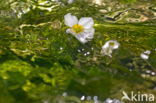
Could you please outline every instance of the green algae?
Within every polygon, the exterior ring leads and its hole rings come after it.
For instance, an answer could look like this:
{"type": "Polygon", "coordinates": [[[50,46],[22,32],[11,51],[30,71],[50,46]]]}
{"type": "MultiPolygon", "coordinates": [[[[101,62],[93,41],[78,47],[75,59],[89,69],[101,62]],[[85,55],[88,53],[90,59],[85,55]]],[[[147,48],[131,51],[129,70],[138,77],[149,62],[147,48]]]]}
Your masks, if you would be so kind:
{"type": "MultiPolygon", "coordinates": [[[[156,50],[155,52],[156,44],[156,22],[153,18],[148,21],[142,22],[126,22],[125,20],[109,21],[103,17],[103,15],[98,10],[107,8],[90,4],[85,2],[79,1],[70,5],[66,4],[63,5],[52,2],[50,5],[55,7],[50,11],[40,9],[37,2],[32,0],[15,1],[19,5],[11,6],[12,2],[7,2],[2,0],[0,8],[3,10],[15,12],[14,14],[8,13],[7,15],[1,14],[0,17],[0,70],[0,91],[1,89],[0,98],[0,103],[42,103],[47,100],[50,103],[81,103],[80,98],[82,96],[98,96],[99,100],[103,101],[107,98],[116,98],[120,100],[122,96],[122,91],[139,91],[156,95],[156,91],[154,90],[155,84],[156,76],[146,73],[147,69],[156,72],[156,50]],[[93,17],[95,23],[94,27],[96,31],[93,40],[85,44],[82,44],[71,35],[65,32],[67,28],[64,24],[64,15],[70,12],[78,17],[89,16],[93,17]],[[117,40],[120,44],[120,48],[113,53],[113,57],[102,56],[100,53],[102,45],[109,40],[117,40]],[[152,52],[148,60],[144,60],[140,58],[140,54],[148,49],[152,52]],[[30,6],[30,11],[25,12],[21,16],[17,15],[23,10],[22,7],[23,3],[29,8],[30,6]],[[63,92],[68,92],[68,96],[62,96],[63,92]],[[85,55],[83,55],[89,51],[89,55],[85,56],[85,55]]],[[[49,4],[43,7],[48,8],[49,4]]],[[[154,0],[151,4],[153,8],[154,0]]],[[[83,101],[85,103],[92,101],[83,101]]],[[[126,0],[127,3],[130,0],[126,0]]],[[[121,5],[127,5],[126,3],[121,5]]]]}

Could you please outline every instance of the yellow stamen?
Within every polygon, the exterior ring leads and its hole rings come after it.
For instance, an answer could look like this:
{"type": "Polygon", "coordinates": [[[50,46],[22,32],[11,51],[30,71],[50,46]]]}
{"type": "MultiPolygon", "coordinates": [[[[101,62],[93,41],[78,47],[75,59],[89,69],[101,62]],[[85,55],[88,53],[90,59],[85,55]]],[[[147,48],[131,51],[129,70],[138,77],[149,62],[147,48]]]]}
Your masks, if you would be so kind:
{"type": "Polygon", "coordinates": [[[116,44],[114,42],[110,42],[109,44],[110,46],[114,46],[116,44]]]}
{"type": "Polygon", "coordinates": [[[78,34],[84,31],[84,27],[80,25],[76,24],[72,27],[72,31],[76,33],[77,34],[78,34]]]}

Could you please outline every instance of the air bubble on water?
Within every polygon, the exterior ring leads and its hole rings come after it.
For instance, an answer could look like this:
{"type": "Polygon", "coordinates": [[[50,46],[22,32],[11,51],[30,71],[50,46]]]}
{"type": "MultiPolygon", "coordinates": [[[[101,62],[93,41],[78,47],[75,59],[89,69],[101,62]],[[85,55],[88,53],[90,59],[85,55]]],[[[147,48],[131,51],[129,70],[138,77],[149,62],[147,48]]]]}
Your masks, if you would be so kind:
{"type": "Polygon", "coordinates": [[[109,98],[105,100],[104,103],[121,103],[121,101],[117,99],[111,99],[109,98]]]}
{"type": "Polygon", "coordinates": [[[84,49],[83,47],[82,51],[86,50],[84,49]]]}
{"type": "Polygon", "coordinates": [[[63,50],[63,47],[60,47],[60,50],[63,50]]]}
{"type": "Polygon", "coordinates": [[[143,53],[150,55],[148,54],[151,54],[151,51],[148,50],[143,53]]]}
{"type": "Polygon", "coordinates": [[[77,51],[80,53],[82,51],[78,49],[77,51]]]}
{"type": "Polygon", "coordinates": [[[153,72],[150,74],[154,76],[155,74],[156,76],[156,73],[154,72],[153,72]]]}
{"type": "Polygon", "coordinates": [[[85,53],[88,55],[91,53],[89,52],[85,53]]]}
{"type": "Polygon", "coordinates": [[[94,96],[93,99],[95,101],[99,100],[98,99],[98,96],[94,96]]]}
{"type": "Polygon", "coordinates": [[[104,103],[113,103],[113,100],[109,98],[107,99],[106,100],[104,103]]]}
{"type": "Polygon", "coordinates": [[[141,53],[141,55],[140,55],[142,59],[146,60],[149,59],[149,54],[150,56],[151,52],[150,50],[146,50],[145,52],[141,53]]]}
{"type": "Polygon", "coordinates": [[[145,60],[149,59],[149,56],[146,54],[142,53],[140,56],[141,58],[145,60]]]}
{"type": "Polygon", "coordinates": [[[91,100],[91,96],[87,96],[87,100],[91,100]]]}
{"type": "Polygon", "coordinates": [[[146,70],[146,73],[151,73],[151,71],[150,70],[146,70]]]}
{"type": "Polygon", "coordinates": [[[66,95],[67,97],[67,92],[65,92],[61,95],[65,97],[66,95]]]}
{"type": "Polygon", "coordinates": [[[81,99],[82,101],[85,100],[85,96],[82,96],[81,99]]]}
{"type": "Polygon", "coordinates": [[[85,54],[84,52],[84,56],[87,56],[86,52],[85,54]]]}
{"type": "Polygon", "coordinates": [[[98,101],[94,101],[94,103],[100,103],[98,101]]]}

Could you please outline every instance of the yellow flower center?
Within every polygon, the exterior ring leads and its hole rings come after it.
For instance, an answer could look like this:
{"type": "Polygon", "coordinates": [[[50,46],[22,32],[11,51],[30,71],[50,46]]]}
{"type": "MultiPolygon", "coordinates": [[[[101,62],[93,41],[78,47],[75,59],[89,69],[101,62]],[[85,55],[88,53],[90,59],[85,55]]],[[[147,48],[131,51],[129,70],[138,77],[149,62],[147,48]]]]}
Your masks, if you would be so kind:
{"type": "Polygon", "coordinates": [[[72,31],[76,33],[77,34],[78,34],[84,31],[84,27],[80,25],[76,24],[72,27],[72,31]]]}
{"type": "Polygon", "coordinates": [[[110,42],[109,45],[113,47],[114,45],[115,47],[115,43],[114,42],[110,42]]]}

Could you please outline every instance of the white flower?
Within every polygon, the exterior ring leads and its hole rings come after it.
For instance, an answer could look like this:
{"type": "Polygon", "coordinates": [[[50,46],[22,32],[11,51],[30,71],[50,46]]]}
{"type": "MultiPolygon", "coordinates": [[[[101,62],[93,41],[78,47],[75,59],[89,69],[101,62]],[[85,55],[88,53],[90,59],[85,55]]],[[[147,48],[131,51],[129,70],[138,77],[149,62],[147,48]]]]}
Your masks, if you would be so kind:
{"type": "Polygon", "coordinates": [[[143,53],[146,54],[150,55],[151,53],[151,51],[147,50],[143,53]]]}
{"type": "Polygon", "coordinates": [[[64,16],[65,22],[66,25],[70,27],[66,32],[71,34],[77,38],[81,43],[85,43],[91,40],[92,38],[93,40],[95,29],[93,27],[94,23],[93,19],[90,17],[83,17],[79,19],[81,20],[78,20],[76,16],[71,15],[71,13],[69,13],[64,16]]]}
{"type": "Polygon", "coordinates": [[[102,53],[102,55],[106,55],[112,57],[112,55],[111,55],[113,51],[114,50],[119,48],[120,44],[115,40],[111,40],[107,41],[102,47],[101,55],[102,53]]]}
{"type": "Polygon", "coordinates": [[[120,103],[122,102],[117,99],[113,99],[107,98],[104,103],[120,103]]]}
{"type": "Polygon", "coordinates": [[[145,60],[149,59],[149,55],[151,54],[151,51],[147,50],[145,52],[141,53],[140,57],[145,60]]]}
{"type": "Polygon", "coordinates": [[[110,40],[106,42],[105,45],[101,48],[108,48],[108,47],[112,49],[117,49],[118,48],[120,44],[115,40],[110,40]]]}

